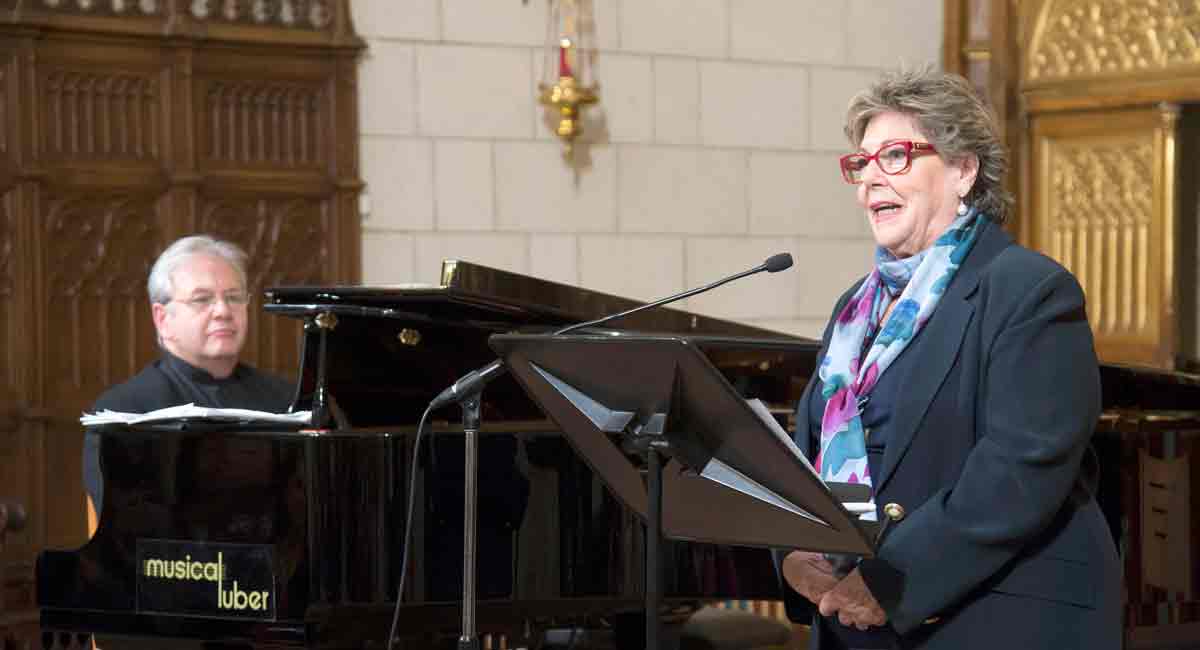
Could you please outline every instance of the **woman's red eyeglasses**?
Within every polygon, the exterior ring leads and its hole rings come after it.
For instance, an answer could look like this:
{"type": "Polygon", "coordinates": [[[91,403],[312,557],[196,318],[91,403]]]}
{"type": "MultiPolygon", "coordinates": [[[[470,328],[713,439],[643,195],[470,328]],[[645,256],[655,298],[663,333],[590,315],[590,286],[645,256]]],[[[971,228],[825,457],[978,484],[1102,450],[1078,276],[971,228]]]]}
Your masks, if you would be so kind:
{"type": "Polygon", "coordinates": [[[875,160],[881,171],[889,175],[903,174],[910,169],[913,157],[927,153],[936,153],[936,149],[932,144],[907,140],[885,142],[874,154],[854,153],[842,156],[839,161],[844,180],[852,185],[862,183],[863,172],[872,160],[875,160]]]}

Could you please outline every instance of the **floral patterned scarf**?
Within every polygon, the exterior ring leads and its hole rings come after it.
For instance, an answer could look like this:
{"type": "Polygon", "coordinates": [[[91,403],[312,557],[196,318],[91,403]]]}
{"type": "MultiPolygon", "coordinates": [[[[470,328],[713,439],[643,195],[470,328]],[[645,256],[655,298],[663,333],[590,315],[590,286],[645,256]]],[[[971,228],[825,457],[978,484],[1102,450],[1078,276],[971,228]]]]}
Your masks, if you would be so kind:
{"type": "Polygon", "coordinates": [[[876,251],[876,267],[837,316],[827,352],[819,369],[826,404],[822,420],[820,448],[815,469],[825,481],[871,484],[866,449],[866,439],[861,420],[862,407],[880,376],[915,337],[931,315],[962,261],[970,251],[983,220],[973,209],[965,215],[958,217],[930,248],[909,258],[898,259],[881,247],[876,251]],[[894,300],[895,306],[884,328],[876,335],[882,316],[894,300]],[[864,357],[864,342],[873,340],[864,357]]]}

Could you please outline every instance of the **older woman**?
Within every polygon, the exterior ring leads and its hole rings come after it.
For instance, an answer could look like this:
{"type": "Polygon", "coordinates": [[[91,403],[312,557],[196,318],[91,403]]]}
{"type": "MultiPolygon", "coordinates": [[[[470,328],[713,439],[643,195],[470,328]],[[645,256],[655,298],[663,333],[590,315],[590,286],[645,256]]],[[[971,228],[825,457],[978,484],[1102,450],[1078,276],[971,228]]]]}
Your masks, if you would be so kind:
{"type": "Polygon", "coordinates": [[[873,270],[840,297],[824,335],[819,368],[799,403],[796,438],[809,449],[825,480],[870,484],[883,530],[876,558],[830,564],[829,558],[804,551],[791,551],[782,562],[790,615],[813,624],[812,648],[1050,649],[1120,647],[1119,567],[1111,534],[1091,493],[1097,467],[1088,442],[1101,407],[1098,371],[1082,290],[1073,276],[1052,260],[1020,246],[1001,228],[1008,202],[1002,185],[1007,164],[992,115],[962,77],[927,70],[889,74],[851,101],[845,132],[857,151],[841,158],[841,175],[853,186],[878,246],[873,270]]]}

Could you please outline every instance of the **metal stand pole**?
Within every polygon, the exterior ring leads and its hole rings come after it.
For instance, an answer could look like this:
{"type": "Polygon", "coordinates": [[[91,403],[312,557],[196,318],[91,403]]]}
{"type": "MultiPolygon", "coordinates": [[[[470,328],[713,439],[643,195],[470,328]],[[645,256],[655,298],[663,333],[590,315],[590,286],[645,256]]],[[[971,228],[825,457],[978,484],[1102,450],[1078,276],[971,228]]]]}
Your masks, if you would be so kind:
{"type": "Polygon", "coordinates": [[[458,650],[480,650],[480,641],[477,635],[476,615],[476,546],[478,433],[480,422],[480,393],[475,393],[461,402],[464,436],[464,459],[465,465],[464,482],[463,593],[462,605],[463,609],[462,630],[457,646],[458,650]]]}
{"type": "Polygon", "coordinates": [[[649,442],[646,453],[648,476],[648,510],[645,566],[646,574],[645,609],[646,626],[645,635],[645,650],[659,650],[659,615],[661,599],[660,570],[660,545],[662,537],[662,461],[657,442],[649,442]]]}

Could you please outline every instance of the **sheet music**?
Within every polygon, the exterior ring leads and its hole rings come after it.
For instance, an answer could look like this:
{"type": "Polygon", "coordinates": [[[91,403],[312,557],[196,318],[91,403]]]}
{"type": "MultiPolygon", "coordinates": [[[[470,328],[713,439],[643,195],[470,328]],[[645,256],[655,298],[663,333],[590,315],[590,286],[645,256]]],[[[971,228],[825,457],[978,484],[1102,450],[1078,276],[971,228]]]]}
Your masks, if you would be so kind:
{"type": "Polygon", "coordinates": [[[767,426],[793,453],[803,464],[813,476],[819,478],[819,476],[803,452],[788,433],[782,428],[766,406],[758,399],[747,399],[746,401],[753,411],[767,426]]]}
{"type": "MultiPolygon", "coordinates": [[[[824,524],[825,522],[788,501],[713,457],[700,473],[703,477],[805,517],[824,524]]],[[[788,433],[782,428],[766,406],[758,399],[745,400],[750,408],[818,481],[825,483],[820,477],[803,452],[788,433]]],[[[850,513],[865,521],[874,521],[876,517],[876,510],[874,501],[864,502],[842,502],[841,505],[850,513]]]]}
{"type": "Polygon", "coordinates": [[[195,419],[213,421],[249,421],[258,423],[307,424],[311,418],[311,411],[300,411],[284,414],[245,409],[199,407],[192,403],[155,410],[147,413],[131,413],[114,411],[106,409],[96,413],[83,413],[79,421],[85,426],[93,426],[109,424],[121,424],[132,425],[186,419],[195,419]]]}

